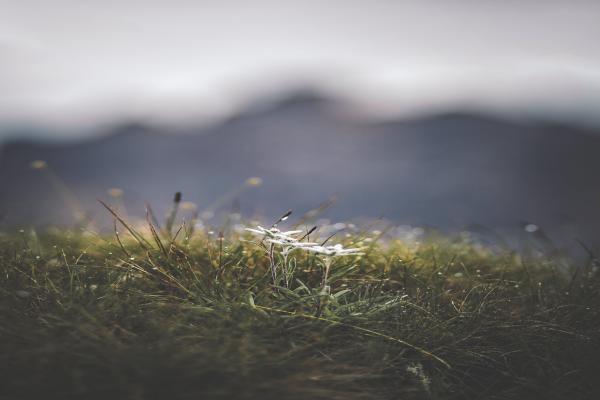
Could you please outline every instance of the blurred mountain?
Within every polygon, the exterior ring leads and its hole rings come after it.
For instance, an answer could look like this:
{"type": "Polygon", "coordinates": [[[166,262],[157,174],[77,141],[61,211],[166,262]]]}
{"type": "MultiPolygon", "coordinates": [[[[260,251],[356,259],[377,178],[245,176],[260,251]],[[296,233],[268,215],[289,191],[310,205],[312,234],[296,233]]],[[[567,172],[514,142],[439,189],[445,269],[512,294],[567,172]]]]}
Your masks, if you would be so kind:
{"type": "Polygon", "coordinates": [[[3,146],[0,158],[0,212],[4,214],[2,225],[69,223],[70,214],[63,199],[42,171],[30,169],[31,160],[46,160],[53,173],[68,185],[89,212],[96,216],[105,214],[96,203],[95,198],[107,198],[106,189],[116,187],[124,189],[128,212],[141,215],[147,200],[157,209],[164,210],[175,191],[182,191],[186,199],[205,207],[226,193],[239,187],[248,177],[257,176],[264,180],[263,186],[245,192],[237,198],[245,215],[257,213],[272,217],[289,208],[305,212],[335,194],[338,203],[328,211],[327,216],[334,219],[345,219],[359,216],[388,218],[399,223],[426,225],[455,230],[470,224],[479,224],[494,229],[518,228],[523,222],[530,222],[567,236],[594,242],[600,222],[600,155],[600,134],[570,126],[516,122],[466,113],[451,113],[378,123],[359,123],[339,112],[338,102],[307,92],[300,92],[276,102],[264,103],[211,127],[191,128],[192,134],[178,134],[154,127],[136,123],[119,126],[99,138],[80,142],[55,144],[14,141],[3,146]]]}

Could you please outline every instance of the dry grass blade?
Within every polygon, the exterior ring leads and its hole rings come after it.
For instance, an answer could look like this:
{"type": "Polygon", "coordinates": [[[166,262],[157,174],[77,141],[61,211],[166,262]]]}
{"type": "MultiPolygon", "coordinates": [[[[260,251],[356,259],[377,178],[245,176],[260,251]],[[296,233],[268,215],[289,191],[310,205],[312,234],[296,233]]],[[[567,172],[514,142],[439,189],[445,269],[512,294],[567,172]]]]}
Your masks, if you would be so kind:
{"type": "Polygon", "coordinates": [[[131,256],[124,246],[120,238],[117,227],[117,221],[115,218],[113,221],[113,227],[116,239],[121,249],[127,257],[128,258],[132,257],[131,256]]]}
{"type": "Polygon", "coordinates": [[[150,204],[151,203],[146,203],[146,207],[147,213],[149,213],[151,220],[154,226],[159,230],[161,229],[160,224],[157,219],[153,210],[150,204]]]}
{"type": "Polygon", "coordinates": [[[138,243],[140,246],[146,250],[152,247],[148,241],[132,227],[125,221],[123,219],[118,213],[105,203],[101,200],[97,200],[127,229],[132,236],[138,243]]]}
{"type": "Polygon", "coordinates": [[[163,244],[152,222],[150,210],[147,207],[146,212],[146,219],[151,232],[152,236],[154,240],[157,244],[161,252],[168,258],[168,253],[163,244]]]}

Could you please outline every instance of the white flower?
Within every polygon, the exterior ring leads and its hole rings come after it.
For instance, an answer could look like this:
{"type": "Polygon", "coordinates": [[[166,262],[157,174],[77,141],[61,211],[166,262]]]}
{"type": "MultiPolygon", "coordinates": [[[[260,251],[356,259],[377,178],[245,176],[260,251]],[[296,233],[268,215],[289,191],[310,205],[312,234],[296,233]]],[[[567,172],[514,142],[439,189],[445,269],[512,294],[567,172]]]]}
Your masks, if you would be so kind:
{"type": "Polygon", "coordinates": [[[256,229],[250,228],[246,228],[245,230],[258,235],[265,237],[267,242],[282,246],[286,252],[292,249],[301,249],[324,255],[328,257],[351,255],[359,255],[363,254],[359,248],[345,248],[340,244],[329,246],[323,246],[316,243],[306,242],[301,242],[293,236],[302,233],[303,231],[297,230],[287,231],[283,232],[276,228],[267,229],[259,225],[256,229]]]}
{"type": "Polygon", "coordinates": [[[269,229],[263,227],[259,225],[256,229],[246,228],[245,230],[253,233],[258,235],[265,236],[269,238],[284,241],[296,242],[298,240],[291,235],[301,233],[303,231],[297,230],[282,232],[278,229],[273,227],[269,229]]]}
{"type": "Polygon", "coordinates": [[[267,239],[267,242],[280,245],[285,247],[304,248],[305,248],[319,245],[316,243],[304,242],[300,242],[296,239],[294,238],[278,239],[274,239],[270,238],[272,239],[267,239]]]}
{"type": "Polygon", "coordinates": [[[351,248],[345,249],[341,244],[337,244],[332,246],[322,246],[318,245],[316,246],[306,247],[306,250],[325,255],[326,256],[334,256],[357,255],[362,255],[361,249],[357,248],[351,248]]]}

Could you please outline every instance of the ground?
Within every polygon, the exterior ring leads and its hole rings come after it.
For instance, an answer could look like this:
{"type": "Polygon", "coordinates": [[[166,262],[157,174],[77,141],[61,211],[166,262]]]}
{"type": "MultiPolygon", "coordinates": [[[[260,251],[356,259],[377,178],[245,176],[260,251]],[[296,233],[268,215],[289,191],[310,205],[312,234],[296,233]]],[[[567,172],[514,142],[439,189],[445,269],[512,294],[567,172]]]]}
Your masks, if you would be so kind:
{"type": "Polygon", "coordinates": [[[0,398],[175,399],[564,399],[591,399],[600,393],[596,370],[600,359],[600,274],[593,253],[586,261],[570,262],[556,256],[528,255],[483,247],[463,237],[433,237],[414,243],[358,231],[329,242],[360,248],[364,254],[334,257],[325,283],[323,278],[325,258],[320,254],[294,249],[285,260],[288,282],[283,278],[284,259],[277,245],[269,258],[270,245],[262,238],[249,232],[226,228],[224,237],[207,229],[142,227],[117,223],[120,233],[95,234],[86,229],[31,229],[1,234],[0,245],[0,398]]]}

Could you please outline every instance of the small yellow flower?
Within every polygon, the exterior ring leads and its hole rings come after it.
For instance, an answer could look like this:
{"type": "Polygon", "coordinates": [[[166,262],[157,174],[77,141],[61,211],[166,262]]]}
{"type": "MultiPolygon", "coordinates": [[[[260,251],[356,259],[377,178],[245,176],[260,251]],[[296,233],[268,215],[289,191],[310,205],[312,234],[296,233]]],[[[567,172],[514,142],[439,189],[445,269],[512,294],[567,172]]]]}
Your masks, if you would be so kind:
{"type": "Polygon", "coordinates": [[[187,201],[185,201],[180,204],[181,209],[187,211],[194,211],[197,209],[197,205],[193,202],[187,201]]]}
{"type": "Polygon", "coordinates": [[[118,188],[110,188],[107,192],[111,197],[115,198],[119,198],[123,196],[124,192],[122,189],[118,188]]]}
{"type": "Polygon", "coordinates": [[[47,168],[47,164],[46,161],[42,160],[36,160],[32,162],[31,163],[30,165],[32,169],[41,170],[47,168]]]}
{"type": "Polygon", "coordinates": [[[246,180],[246,185],[249,186],[258,186],[262,185],[263,181],[260,177],[251,177],[246,180]]]}

